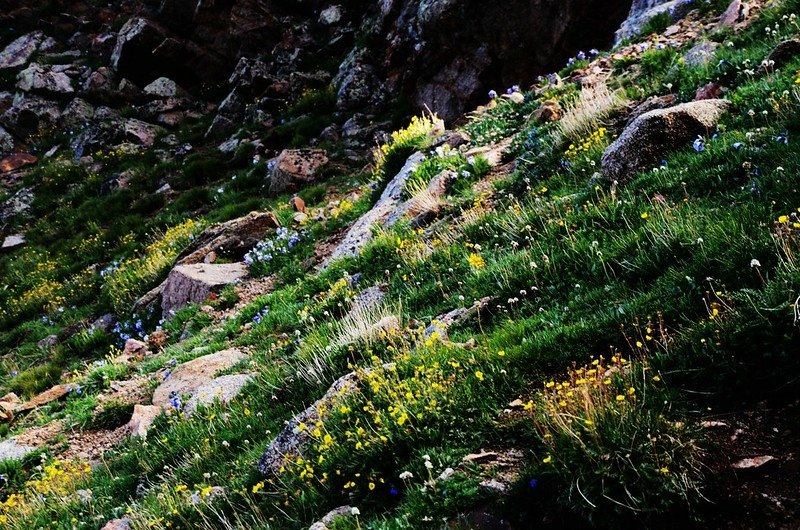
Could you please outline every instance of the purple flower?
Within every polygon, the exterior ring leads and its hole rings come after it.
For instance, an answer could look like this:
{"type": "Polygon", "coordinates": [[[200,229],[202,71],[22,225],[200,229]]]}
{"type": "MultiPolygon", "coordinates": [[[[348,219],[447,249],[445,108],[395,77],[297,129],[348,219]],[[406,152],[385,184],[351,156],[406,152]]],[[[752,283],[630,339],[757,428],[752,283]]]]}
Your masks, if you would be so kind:
{"type": "Polygon", "coordinates": [[[534,489],[538,486],[539,482],[538,479],[532,478],[529,483],[529,487],[532,489],[534,489]]]}
{"type": "Polygon", "coordinates": [[[783,133],[775,137],[775,141],[779,143],[783,143],[784,145],[788,145],[789,142],[788,137],[788,132],[783,132],[783,133]]]}
{"type": "Polygon", "coordinates": [[[590,50],[589,53],[592,56],[596,56],[600,54],[599,50],[595,48],[594,48],[590,50]]]}
{"type": "Polygon", "coordinates": [[[493,99],[497,98],[498,95],[496,91],[494,90],[490,90],[488,93],[488,97],[491,99],[493,99]]]}
{"type": "Polygon", "coordinates": [[[699,152],[703,152],[705,149],[705,145],[704,141],[702,137],[698,136],[696,140],[692,144],[695,151],[699,152]]]}
{"type": "Polygon", "coordinates": [[[736,142],[731,146],[736,150],[741,150],[744,144],[741,142],[736,142]]]}
{"type": "Polygon", "coordinates": [[[581,61],[585,60],[587,57],[584,51],[579,51],[577,55],[577,59],[581,61]]]}

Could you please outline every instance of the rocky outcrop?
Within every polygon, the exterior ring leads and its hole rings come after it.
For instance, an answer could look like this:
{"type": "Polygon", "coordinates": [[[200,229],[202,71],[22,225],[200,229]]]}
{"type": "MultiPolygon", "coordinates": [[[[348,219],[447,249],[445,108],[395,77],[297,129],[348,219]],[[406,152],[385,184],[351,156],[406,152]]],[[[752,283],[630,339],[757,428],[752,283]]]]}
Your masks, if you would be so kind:
{"type": "Polygon", "coordinates": [[[168,373],[164,382],[159,385],[154,392],[152,400],[153,404],[161,407],[170,405],[173,398],[187,395],[194,395],[200,388],[214,380],[217,374],[234,366],[249,357],[238,349],[228,349],[200,357],[179,365],[168,373]]]}
{"type": "Polygon", "coordinates": [[[387,185],[374,207],[354,223],[348,230],[344,237],[325,262],[323,266],[327,266],[333,260],[344,257],[356,257],[361,250],[372,238],[372,229],[374,225],[384,223],[396,210],[401,203],[407,180],[413,172],[426,157],[421,153],[414,153],[406,162],[403,167],[398,173],[387,185]]]}
{"type": "Polygon", "coordinates": [[[633,178],[637,172],[650,167],[662,159],[664,154],[684,146],[700,135],[708,133],[717,123],[729,106],[728,100],[710,99],[677,105],[666,109],[654,110],[643,114],[630,123],[619,137],[604,152],[601,163],[603,176],[606,180],[623,183],[633,178]]]}
{"type": "Polygon", "coordinates": [[[329,160],[325,151],[318,149],[288,149],[283,151],[274,159],[268,162],[268,177],[270,193],[275,195],[284,193],[297,191],[315,181],[319,175],[321,169],[327,164],[329,160]]]}
{"type": "Polygon", "coordinates": [[[634,0],[627,18],[623,22],[615,34],[615,44],[619,44],[622,40],[634,37],[639,35],[645,27],[648,22],[655,17],[664,13],[668,13],[673,19],[677,19],[685,15],[692,8],[693,0],[634,0]]]}
{"type": "Polygon", "coordinates": [[[246,276],[248,272],[245,263],[233,263],[231,264],[204,264],[178,265],[170,272],[161,289],[163,315],[166,318],[178,310],[191,303],[203,303],[211,293],[246,276]]]}
{"type": "Polygon", "coordinates": [[[356,389],[360,378],[356,372],[352,372],[343,376],[333,383],[326,393],[312,405],[292,418],[284,427],[274,440],[267,447],[258,464],[258,468],[262,474],[268,476],[276,474],[287,458],[297,455],[298,451],[312,439],[309,430],[300,428],[301,424],[312,425],[321,420],[320,410],[331,410],[356,389]]]}
{"type": "Polygon", "coordinates": [[[194,264],[213,261],[212,257],[219,255],[232,259],[240,259],[260,241],[264,239],[271,231],[281,226],[276,216],[270,212],[252,212],[245,216],[222,223],[215,224],[207,228],[193,240],[191,246],[178,258],[177,265],[194,264]]]}

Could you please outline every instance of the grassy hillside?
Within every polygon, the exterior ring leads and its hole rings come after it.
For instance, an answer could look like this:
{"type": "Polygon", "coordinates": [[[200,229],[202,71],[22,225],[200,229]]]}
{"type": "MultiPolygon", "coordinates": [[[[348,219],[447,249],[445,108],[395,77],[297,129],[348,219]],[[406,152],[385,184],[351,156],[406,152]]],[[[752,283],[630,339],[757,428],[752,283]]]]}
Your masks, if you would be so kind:
{"type": "MultiPolygon", "coordinates": [[[[771,451],[788,485],[798,473],[790,464],[797,433],[739,445],[717,430],[755,417],[743,412],[771,410],[769,419],[793,431],[800,365],[798,354],[800,218],[799,55],[780,67],[761,63],[779,42],[798,35],[797,0],[764,9],[746,30],[710,32],[703,37],[721,44],[708,64],[690,65],[683,57],[696,41],[663,46],[655,35],[567,66],[564,78],[593,61],[607,60],[613,71],[590,88],[544,81],[517,101],[502,96],[464,121],[471,148],[503,145],[499,163],[487,153],[432,148],[432,120],[419,118],[380,149],[373,167],[339,164],[324,183],[300,192],[309,207],[324,213],[294,227],[287,196],[265,197],[263,161],[254,164],[246,152],[225,160],[209,146],[178,167],[149,154],[97,153],[106,164],[100,175],[64,159],[45,162],[25,178],[37,188],[23,248],[0,258],[2,285],[0,386],[27,398],[61,381],[74,386],[70,395],[0,427],[5,438],[60,419],[69,431],[92,433],[125,424],[131,409],[97,402],[113,381],[145,376],[153,389],[173,365],[232,346],[249,352],[256,379],[230,404],[202,408],[190,419],[178,413],[161,415],[145,440],[128,437],[94,464],[58,456],[69,443],[64,434],[21,461],[0,461],[0,522],[7,528],[99,528],[113,518],[130,517],[132,528],[306,528],[335,507],[349,506],[331,529],[512,528],[651,527],[750,527],[766,509],[761,501],[738,496],[753,481],[788,505],[797,490],[759,475],[733,475],[726,457],[754,457],[771,451]],[[131,315],[132,302],[162,280],[187,242],[206,225],[257,210],[271,210],[301,238],[281,260],[251,266],[253,276],[273,276],[272,288],[242,302],[230,287],[206,310],[193,305],[163,323],[157,314],[131,315]],[[723,86],[731,107],[718,127],[622,185],[607,183],[599,174],[601,154],[622,131],[633,104],[654,95],[674,94],[679,103],[713,80],[723,86]],[[417,195],[444,169],[457,174],[436,221],[421,229],[404,222],[378,232],[361,254],[317,269],[310,260],[373,204],[376,194],[416,150],[427,156],[410,177],[406,194],[417,195]],[[333,382],[354,371],[358,389],[322,406],[317,420],[294,427],[309,442],[265,476],[256,467],[267,445],[293,416],[323,396],[333,382]],[[158,353],[132,365],[113,362],[123,337],[149,335],[159,326],[169,339],[158,353]],[[385,284],[386,300],[368,312],[350,312],[358,291],[385,284]],[[559,122],[537,123],[531,114],[551,99],[565,110],[559,122]],[[90,321],[108,311],[124,316],[116,331],[92,331],[90,321]],[[98,193],[104,178],[131,171],[128,189],[98,193]],[[462,306],[477,309],[445,330],[436,320],[462,306]],[[173,199],[154,193],[164,175],[175,175],[173,199]],[[58,345],[44,350],[36,343],[53,334],[58,345]],[[370,327],[390,317],[400,326],[370,327]],[[500,454],[464,459],[484,451],[500,454]]],[[[774,527],[797,525],[799,514],[786,507],[766,516],[774,527]]],[[[727,6],[715,1],[695,17],[717,15],[727,6]]],[[[187,127],[180,136],[198,142],[197,131],[187,127]]]]}

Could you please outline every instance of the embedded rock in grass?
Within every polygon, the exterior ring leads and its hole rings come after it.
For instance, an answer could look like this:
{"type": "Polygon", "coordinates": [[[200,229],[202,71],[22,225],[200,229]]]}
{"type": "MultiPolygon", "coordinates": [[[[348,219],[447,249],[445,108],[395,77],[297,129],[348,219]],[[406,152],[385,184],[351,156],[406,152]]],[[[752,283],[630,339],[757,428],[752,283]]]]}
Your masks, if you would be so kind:
{"type": "Polygon", "coordinates": [[[772,68],[780,68],[800,54],[800,39],[794,38],[779,43],[770,53],[767,58],[767,61],[773,63],[772,68]]]}
{"type": "Polygon", "coordinates": [[[352,506],[346,505],[345,506],[341,506],[334,509],[329,512],[318,521],[313,524],[309,527],[309,530],[329,530],[330,526],[334,525],[336,520],[345,517],[351,517],[353,514],[352,506]]]}
{"type": "Polygon", "coordinates": [[[6,46],[0,54],[0,70],[8,69],[23,66],[28,62],[30,58],[36,51],[44,38],[44,34],[38,31],[21,36],[6,46]]]}
{"type": "Polygon", "coordinates": [[[413,172],[426,157],[421,153],[415,153],[408,158],[404,166],[386,187],[374,207],[355,222],[350,228],[322,266],[325,267],[336,259],[344,257],[356,257],[364,246],[372,239],[373,234],[372,229],[374,225],[384,223],[401,203],[407,180],[413,172]]]}
{"type": "Polygon", "coordinates": [[[447,169],[433,177],[426,188],[416,194],[393,211],[384,224],[385,227],[391,227],[404,217],[410,218],[412,228],[418,228],[428,224],[437,217],[445,204],[443,199],[451,183],[460,177],[456,171],[447,169]]]}
{"type": "Polygon", "coordinates": [[[246,276],[248,272],[247,267],[244,263],[232,263],[228,264],[199,264],[179,265],[172,269],[164,283],[161,291],[163,316],[167,318],[175,311],[193,303],[202,303],[213,293],[225,286],[233,283],[246,276]]]}
{"type": "Polygon", "coordinates": [[[128,360],[132,358],[137,359],[141,359],[151,354],[150,350],[148,348],[146,343],[132,338],[130,338],[125,343],[122,356],[128,360]]]}
{"type": "Polygon", "coordinates": [[[217,373],[229,369],[249,357],[238,349],[228,349],[211,354],[203,356],[179,365],[170,372],[163,383],[157,387],[154,392],[152,401],[155,406],[170,406],[172,398],[188,394],[193,395],[204,385],[215,379],[217,373]]]}
{"type": "Polygon", "coordinates": [[[70,391],[70,386],[59,384],[41,393],[34,397],[29,401],[17,407],[16,411],[27,411],[60,399],[65,398],[70,391]]]}
{"type": "Polygon", "coordinates": [[[705,40],[693,46],[683,56],[684,63],[688,66],[705,66],[709,64],[715,56],[716,52],[720,45],[717,42],[705,40]]]}
{"type": "Polygon", "coordinates": [[[489,304],[496,300],[496,297],[487,296],[475,301],[470,307],[460,307],[440,315],[433,319],[431,324],[425,328],[425,334],[428,338],[434,333],[438,334],[440,340],[445,341],[448,339],[448,329],[453,326],[462,324],[473,318],[480,317],[480,312],[485,309],[488,311],[489,304]]]}
{"type": "Polygon", "coordinates": [[[71,65],[64,65],[44,66],[33,62],[30,66],[18,74],[16,87],[21,90],[27,92],[41,92],[47,94],[59,95],[70,94],[74,92],[70,76],[66,73],[71,67],[71,65]]]}
{"type": "Polygon", "coordinates": [[[240,259],[271,231],[281,226],[276,216],[271,212],[251,212],[245,216],[222,223],[215,224],[207,228],[196,237],[189,248],[179,258],[176,264],[180,265],[202,263],[211,252],[223,255],[231,259],[240,259]]]}
{"type": "Polygon", "coordinates": [[[720,99],[723,95],[723,87],[717,83],[713,82],[709,82],[709,83],[698,89],[696,92],[694,100],[697,101],[709,99],[720,99]]]}
{"type": "Polygon", "coordinates": [[[14,438],[10,438],[0,442],[0,461],[7,460],[21,460],[30,453],[36,451],[35,447],[17,444],[16,439],[14,438]]]}
{"type": "Polygon", "coordinates": [[[546,123],[560,120],[563,114],[563,109],[557,100],[548,100],[543,102],[541,106],[535,111],[532,116],[535,122],[540,123],[546,123]]]}
{"type": "Polygon", "coordinates": [[[59,342],[58,335],[52,334],[45,337],[37,342],[37,347],[43,350],[48,350],[56,346],[59,342]]]}
{"type": "Polygon", "coordinates": [[[106,523],[101,530],[131,530],[131,519],[125,518],[119,519],[113,519],[106,523]]]}
{"type": "Polygon", "coordinates": [[[609,181],[623,183],[630,181],[638,171],[645,170],[657,163],[668,153],[686,145],[699,135],[707,134],[717,123],[730,105],[728,101],[717,99],[712,99],[681,104],[670,108],[651,111],[640,116],[627,126],[620,136],[607,148],[602,157],[602,172],[605,179],[609,181]]]}
{"type": "Polygon", "coordinates": [[[25,238],[24,234],[14,234],[6,237],[0,246],[0,251],[9,251],[20,247],[25,245],[25,238]]]}
{"type": "Polygon", "coordinates": [[[194,391],[193,395],[187,402],[184,411],[187,416],[194,414],[196,412],[198,405],[211,405],[217,400],[221,403],[228,403],[238,395],[241,391],[254,377],[252,374],[233,374],[218,377],[202,385],[194,391]]]}
{"type": "Polygon", "coordinates": [[[131,419],[125,427],[130,432],[131,436],[135,436],[145,438],[150,427],[155,420],[162,411],[162,407],[155,405],[147,405],[135,404],[131,419]]]}
{"type": "Polygon", "coordinates": [[[285,149],[278,156],[268,162],[269,193],[276,195],[292,191],[296,191],[315,181],[319,175],[320,170],[329,162],[325,150],[315,149],[285,149]]]}
{"type": "Polygon", "coordinates": [[[312,425],[324,419],[320,414],[320,410],[330,411],[349,395],[356,390],[359,382],[359,373],[351,372],[336,380],[322,397],[306,409],[293,417],[285,426],[273,441],[268,446],[259,461],[258,466],[259,471],[266,476],[275,475],[284,464],[286,460],[296,457],[301,448],[312,439],[309,429],[304,429],[300,425],[312,425]]]}
{"type": "Polygon", "coordinates": [[[380,284],[369,287],[356,294],[352,301],[351,312],[360,312],[369,310],[378,306],[383,303],[386,297],[387,287],[385,284],[380,284]]]}
{"type": "Polygon", "coordinates": [[[668,108],[676,104],[676,96],[669,94],[671,95],[656,96],[652,96],[635,106],[628,116],[628,117],[625,127],[629,126],[635,119],[644,114],[653,110],[668,108]]]}

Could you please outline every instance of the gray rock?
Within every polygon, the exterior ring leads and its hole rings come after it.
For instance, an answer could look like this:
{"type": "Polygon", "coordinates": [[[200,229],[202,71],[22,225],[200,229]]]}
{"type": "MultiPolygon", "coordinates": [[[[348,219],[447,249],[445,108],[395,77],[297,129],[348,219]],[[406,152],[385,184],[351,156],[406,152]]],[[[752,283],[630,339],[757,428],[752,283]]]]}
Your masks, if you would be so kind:
{"type": "Polygon", "coordinates": [[[421,153],[415,153],[409,157],[403,167],[398,173],[387,185],[374,207],[355,222],[346,233],[344,237],[324,262],[323,267],[327,266],[331,261],[344,257],[356,257],[364,246],[372,239],[372,227],[377,224],[382,224],[396,209],[401,202],[406,183],[411,174],[426,157],[421,153]]]}
{"type": "Polygon", "coordinates": [[[800,39],[794,38],[779,43],[770,53],[767,58],[767,61],[772,62],[775,69],[781,67],[793,59],[798,55],[800,55],[800,39]]]}
{"type": "Polygon", "coordinates": [[[703,66],[712,61],[720,44],[712,41],[705,40],[696,44],[684,54],[683,58],[686,65],[691,66],[703,66]]]}
{"type": "Polygon", "coordinates": [[[329,527],[333,525],[336,520],[340,518],[352,516],[352,506],[347,505],[336,508],[327,513],[321,520],[316,522],[309,527],[309,530],[329,530],[329,527]]]}
{"type": "Polygon", "coordinates": [[[386,297],[387,285],[374,285],[367,288],[355,295],[351,307],[351,312],[361,312],[369,310],[378,306],[383,303],[386,297]]]}
{"type": "Polygon", "coordinates": [[[101,530],[131,530],[131,525],[132,521],[127,518],[123,518],[119,519],[113,519],[106,523],[101,530]]]}
{"type": "Polygon", "coordinates": [[[16,136],[22,138],[47,131],[56,125],[61,113],[60,108],[56,103],[33,96],[19,95],[14,100],[14,104],[0,116],[0,123],[10,132],[16,136]]]}
{"type": "Polygon", "coordinates": [[[95,108],[88,102],[80,98],[74,98],[65,108],[61,115],[60,120],[61,126],[67,128],[78,126],[86,126],[94,118],[95,112],[95,108]]]}
{"type": "Polygon", "coordinates": [[[58,344],[59,340],[57,335],[50,335],[42,339],[37,342],[37,347],[43,350],[48,350],[52,348],[58,344]]]}
{"type": "Polygon", "coordinates": [[[161,291],[163,315],[166,319],[174,311],[180,309],[191,303],[203,303],[211,293],[246,276],[248,272],[245,263],[232,263],[230,264],[195,264],[179,265],[172,269],[164,283],[161,291]]]}
{"type": "Polygon", "coordinates": [[[602,157],[602,174],[606,180],[623,183],[632,179],[637,172],[648,168],[662,159],[664,155],[686,145],[699,135],[705,134],[714,127],[730,105],[728,101],[716,99],[711,99],[686,103],[669,108],[650,111],[636,118],[606,150],[602,157]]]}
{"type": "Polygon", "coordinates": [[[44,37],[42,33],[37,31],[22,36],[13,41],[0,52],[0,70],[14,68],[24,66],[40,45],[44,37]]]}
{"type": "Polygon", "coordinates": [[[148,147],[153,145],[158,134],[164,130],[160,127],[156,126],[140,120],[131,118],[124,121],[122,125],[122,130],[125,140],[134,144],[148,147]]]}
{"type": "Polygon", "coordinates": [[[15,438],[11,438],[0,442],[0,461],[7,460],[20,460],[37,449],[35,447],[20,445],[16,443],[15,438]]]}
{"type": "Polygon", "coordinates": [[[62,95],[73,93],[74,89],[72,85],[72,80],[64,69],[60,69],[55,66],[44,66],[37,63],[33,63],[18,74],[16,87],[26,92],[40,92],[48,94],[62,95]]]}
{"type": "Polygon", "coordinates": [[[339,22],[342,18],[342,10],[341,6],[336,5],[332,5],[323,10],[322,11],[319,16],[319,23],[328,26],[333,25],[339,22]]]}
{"type": "Polygon", "coordinates": [[[14,138],[0,125],[0,154],[10,153],[14,148],[14,138]]]}
{"type": "Polygon", "coordinates": [[[298,453],[312,438],[309,429],[300,430],[300,424],[312,425],[322,419],[319,410],[332,410],[340,402],[357,389],[359,375],[355,372],[351,372],[336,380],[322,397],[306,409],[293,417],[284,427],[274,440],[267,447],[258,464],[259,471],[266,476],[275,475],[284,464],[287,458],[296,457],[298,453]]]}
{"type": "Polygon", "coordinates": [[[165,77],[160,77],[155,80],[143,88],[144,93],[148,95],[162,98],[177,97],[181,91],[175,81],[165,77]]]}
{"type": "Polygon", "coordinates": [[[24,246],[26,242],[24,234],[13,234],[6,237],[3,241],[2,245],[0,245],[0,251],[8,251],[24,246]]]}
{"type": "Polygon", "coordinates": [[[193,395],[205,385],[214,380],[219,372],[229,369],[248,358],[246,354],[236,349],[228,349],[200,357],[179,365],[171,371],[165,381],[158,386],[154,392],[152,401],[154,405],[162,406],[169,406],[172,396],[193,395]]]}
{"type": "Polygon", "coordinates": [[[15,193],[15,194],[0,205],[0,222],[4,221],[18,215],[24,214],[28,212],[34,199],[34,194],[31,188],[22,188],[15,193]]]}
{"type": "Polygon", "coordinates": [[[729,5],[725,12],[721,15],[716,27],[717,30],[727,28],[736,29],[740,29],[748,24],[750,20],[750,7],[749,3],[739,0],[733,0],[729,5]]]}
{"type": "Polygon", "coordinates": [[[194,414],[196,412],[198,405],[211,405],[217,400],[222,403],[228,403],[235,398],[248,383],[255,377],[251,374],[233,374],[218,377],[202,385],[194,391],[193,395],[187,402],[184,411],[187,416],[194,414]]]}
{"type": "Polygon", "coordinates": [[[654,17],[664,13],[669,13],[675,21],[684,16],[691,8],[694,0],[634,0],[627,18],[621,25],[615,34],[615,45],[618,45],[623,39],[632,38],[639,35],[647,23],[654,17]]]}

